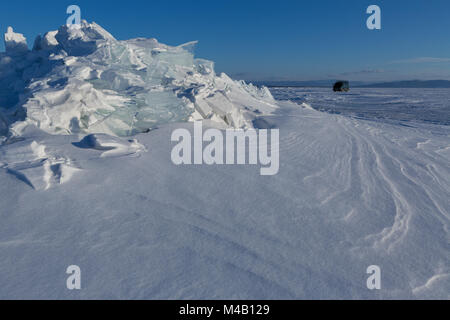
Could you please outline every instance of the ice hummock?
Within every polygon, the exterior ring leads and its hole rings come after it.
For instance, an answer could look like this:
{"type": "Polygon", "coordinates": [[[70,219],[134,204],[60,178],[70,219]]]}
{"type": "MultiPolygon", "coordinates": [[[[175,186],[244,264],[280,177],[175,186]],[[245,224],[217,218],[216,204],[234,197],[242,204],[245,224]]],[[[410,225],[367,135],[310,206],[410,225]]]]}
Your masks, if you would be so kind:
{"type": "Polygon", "coordinates": [[[26,39],[23,35],[19,33],[15,33],[12,27],[8,27],[7,32],[6,32],[4,37],[5,45],[6,52],[9,54],[18,54],[23,53],[28,51],[28,47],[27,44],[26,39]]]}
{"type": "Polygon", "coordinates": [[[271,113],[277,106],[268,89],[234,81],[224,74],[216,75],[213,62],[194,58],[196,41],[174,47],[159,43],[156,39],[141,38],[123,41],[116,40],[113,36],[97,24],[82,21],[80,28],[61,27],[36,38],[32,51],[28,50],[25,38],[10,28],[5,36],[6,53],[0,53],[0,135],[9,130],[12,135],[20,135],[26,127],[31,125],[52,134],[103,133],[119,136],[128,136],[147,131],[163,123],[200,119],[209,119],[225,126],[240,128],[252,127],[257,115],[271,113]]]}

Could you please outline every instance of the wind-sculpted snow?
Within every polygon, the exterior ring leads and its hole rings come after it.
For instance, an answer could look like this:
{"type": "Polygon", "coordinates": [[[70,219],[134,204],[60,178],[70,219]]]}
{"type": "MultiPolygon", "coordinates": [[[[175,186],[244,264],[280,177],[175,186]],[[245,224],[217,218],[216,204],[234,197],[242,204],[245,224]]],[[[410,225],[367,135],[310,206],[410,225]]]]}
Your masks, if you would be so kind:
{"type": "Polygon", "coordinates": [[[194,130],[191,123],[166,124],[151,132],[127,139],[95,134],[82,138],[71,135],[50,135],[27,130],[17,142],[0,146],[0,161],[16,164],[0,170],[0,242],[1,298],[134,299],[383,299],[450,299],[450,258],[449,253],[450,219],[450,127],[426,124],[395,125],[320,112],[284,102],[275,114],[265,119],[280,129],[280,168],[278,176],[261,177],[257,166],[176,166],[172,164],[170,136],[179,127],[194,130]],[[65,285],[66,268],[73,264],[80,266],[82,274],[82,291],[68,291],[65,285]],[[50,170],[42,181],[19,165],[43,160],[50,161],[50,170]],[[367,289],[367,267],[376,264],[381,268],[381,291],[367,289]],[[74,169],[81,170],[62,186],[59,177],[65,177],[74,169]],[[17,173],[22,173],[27,179],[20,180],[17,173]]]}
{"type": "Polygon", "coordinates": [[[24,183],[35,190],[47,190],[54,186],[66,183],[76,174],[87,168],[85,164],[94,159],[99,159],[136,156],[148,150],[135,139],[126,139],[103,134],[90,134],[79,140],[76,136],[62,135],[52,136],[40,130],[30,128],[19,138],[12,138],[0,147],[0,169],[24,183]]]}
{"type": "Polygon", "coordinates": [[[213,62],[194,58],[195,41],[174,48],[161,43],[154,39],[134,39],[120,42],[97,24],[83,21],[80,28],[70,28],[66,26],[36,38],[32,51],[27,50],[25,38],[10,28],[5,36],[7,52],[0,54],[0,134],[5,135],[8,130],[15,136],[21,135],[25,127],[32,125],[52,134],[103,133],[119,136],[128,136],[154,128],[159,124],[194,119],[210,119],[223,125],[240,128],[251,127],[257,115],[270,113],[276,108],[276,104],[268,90],[232,80],[224,74],[216,76],[213,62]]]}

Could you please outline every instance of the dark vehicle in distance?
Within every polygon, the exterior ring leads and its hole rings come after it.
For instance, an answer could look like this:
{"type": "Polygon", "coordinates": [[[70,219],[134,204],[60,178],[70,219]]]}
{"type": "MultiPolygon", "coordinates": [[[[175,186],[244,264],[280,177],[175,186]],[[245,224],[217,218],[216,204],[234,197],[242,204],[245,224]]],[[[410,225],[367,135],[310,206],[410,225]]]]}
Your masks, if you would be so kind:
{"type": "Polygon", "coordinates": [[[350,89],[349,82],[347,81],[339,81],[334,84],[333,89],[334,92],[348,92],[350,89]]]}

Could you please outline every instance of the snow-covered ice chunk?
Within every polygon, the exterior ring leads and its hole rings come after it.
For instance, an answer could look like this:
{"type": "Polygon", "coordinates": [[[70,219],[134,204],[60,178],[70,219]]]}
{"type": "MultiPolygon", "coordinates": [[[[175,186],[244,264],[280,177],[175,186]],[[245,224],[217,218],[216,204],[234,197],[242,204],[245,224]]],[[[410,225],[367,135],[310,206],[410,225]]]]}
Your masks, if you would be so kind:
{"type": "Polygon", "coordinates": [[[58,43],[62,46],[68,55],[75,56],[86,56],[96,51],[99,47],[104,46],[106,42],[111,41],[115,42],[116,41],[113,36],[97,24],[95,22],[90,24],[83,20],[81,24],[81,28],[71,28],[66,25],[60,27],[54,37],[58,43]]]}
{"type": "Polygon", "coordinates": [[[56,48],[59,44],[55,37],[58,33],[58,31],[52,31],[48,32],[42,37],[39,35],[35,40],[33,48],[33,51],[46,50],[52,50],[56,48]]]}
{"type": "Polygon", "coordinates": [[[27,52],[28,50],[26,39],[23,35],[19,33],[15,33],[12,27],[8,27],[7,32],[4,36],[5,47],[7,55],[8,54],[19,54],[27,52]]]}
{"type": "MultiPolygon", "coordinates": [[[[173,47],[162,44],[155,39],[135,39],[119,41],[97,24],[83,21],[80,28],[69,29],[66,25],[36,38],[33,49],[23,56],[11,55],[9,51],[0,55],[0,111],[5,110],[0,132],[7,123],[11,134],[20,137],[27,126],[31,125],[52,134],[76,134],[103,133],[116,136],[130,136],[147,131],[163,123],[185,121],[192,119],[209,119],[221,125],[243,128],[253,126],[253,119],[262,114],[271,114],[278,106],[267,88],[258,88],[243,82],[235,81],[223,74],[216,76],[212,62],[194,57],[196,41],[173,47]]],[[[10,30],[9,40],[24,44],[24,39],[10,30]]]]}
{"type": "Polygon", "coordinates": [[[85,136],[80,142],[73,144],[80,148],[93,149],[97,150],[102,151],[101,157],[114,157],[135,154],[142,152],[146,150],[144,146],[142,145],[135,139],[128,140],[111,136],[104,134],[93,134],[85,136]]]}

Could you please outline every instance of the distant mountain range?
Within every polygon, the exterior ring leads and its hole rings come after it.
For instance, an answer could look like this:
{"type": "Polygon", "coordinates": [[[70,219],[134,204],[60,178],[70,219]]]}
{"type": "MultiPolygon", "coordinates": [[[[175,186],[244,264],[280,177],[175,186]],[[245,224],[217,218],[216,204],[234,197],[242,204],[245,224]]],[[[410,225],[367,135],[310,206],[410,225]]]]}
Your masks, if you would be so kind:
{"type": "MultiPolygon", "coordinates": [[[[374,83],[359,81],[350,81],[350,86],[358,88],[450,88],[450,80],[410,80],[408,81],[396,81],[390,82],[374,83]]],[[[339,80],[318,80],[316,81],[253,81],[252,83],[258,85],[262,85],[270,87],[332,87],[334,83],[339,80]]]]}

